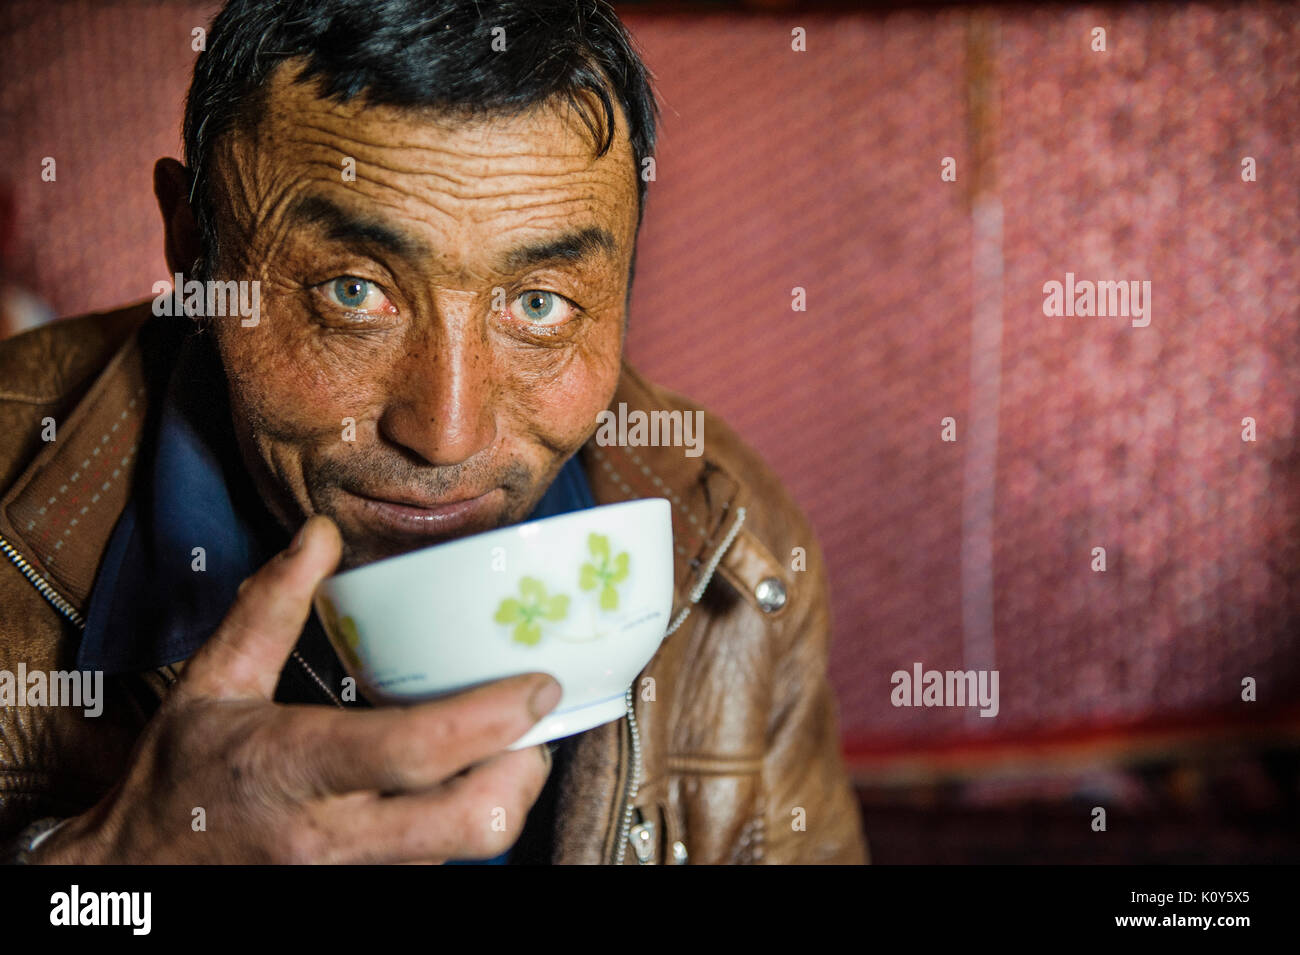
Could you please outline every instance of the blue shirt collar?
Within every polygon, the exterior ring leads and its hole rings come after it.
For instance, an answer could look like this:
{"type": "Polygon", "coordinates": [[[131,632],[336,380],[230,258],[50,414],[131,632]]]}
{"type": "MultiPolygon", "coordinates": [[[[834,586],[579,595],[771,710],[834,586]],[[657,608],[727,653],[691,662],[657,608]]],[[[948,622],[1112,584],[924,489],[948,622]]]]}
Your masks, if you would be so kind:
{"type": "MultiPolygon", "coordinates": [[[[240,582],[288,544],[288,534],[276,524],[253,489],[242,462],[230,423],[224,377],[206,339],[190,336],[180,340],[161,406],[144,424],[133,492],[113,531],[89,598],[87,622],[78,654],[78,668],[103,670],[107,674],[145,670],[188,658],[213,633],[232,604],[240,582]]],[[[596,506],[580,460],[571,456],[530,515],[529,520],[596,506]]]]}

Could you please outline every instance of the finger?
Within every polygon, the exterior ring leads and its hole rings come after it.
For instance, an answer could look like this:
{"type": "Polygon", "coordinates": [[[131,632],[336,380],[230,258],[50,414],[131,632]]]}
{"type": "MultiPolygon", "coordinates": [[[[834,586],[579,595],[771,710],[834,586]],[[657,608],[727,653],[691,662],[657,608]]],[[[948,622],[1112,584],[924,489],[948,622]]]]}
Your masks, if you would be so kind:
{"type": "Polygon", "coordinates": [[[342,541],[336,525],[324,515],[314,515],[304,523],[290,548],[273,558],[243,584],[223,623],[186,665],[178,690],[222,698],[272,698],[280,674],[310,614],[312,596],[318,583],[335,570],[341,555],[342,541]]]}
{"type": "MultiPolygon", "coordinates": [[[[397,793],[427,790],[471,766],[500,753],[526,733],[559,700],[560,686],[550,675],[534,673],[511,676],[432,702],[355,711],[318,707],[285,707],[277,731],[284,749],[276,761],[289,775],[287,784],[298,798],[308,799],[359,791],[397,793]]],[[[531,758],[542,761],[536,751],[531,758]]]]}
{"type": "Polygon", "coordinates": [[[367,805],[324,810],[323,817],[347,835],[337,844],[349,862],[374,863],[491,859],[510,848],[519,838],[529,813],[545,785],[549,769],[534,746],[526,749],[499,753],[429,791],[391,796],[375,796],[367,805]]]}

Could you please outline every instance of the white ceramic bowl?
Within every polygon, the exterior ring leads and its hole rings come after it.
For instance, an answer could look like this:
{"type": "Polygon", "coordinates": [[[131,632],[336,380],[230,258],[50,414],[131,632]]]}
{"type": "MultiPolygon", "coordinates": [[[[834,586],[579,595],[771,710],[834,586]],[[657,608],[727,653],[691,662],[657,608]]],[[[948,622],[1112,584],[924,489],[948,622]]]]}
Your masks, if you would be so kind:
{"type": "Polygon", "coordinates": [[[377,704],[411,702],[430,699],[519,673],[545,671],[559,680],[564,694],[555,708],[509,748],[515,749],[567,736],[618,718],[625,712],[625,691],[663,641],[672,607],[673,555],[670,504],[661,497],[607,505],[500,528],[393,557],[337,574],[322,582],[315,597],[316,611],[337,653],[367,698],[377,704]]]}

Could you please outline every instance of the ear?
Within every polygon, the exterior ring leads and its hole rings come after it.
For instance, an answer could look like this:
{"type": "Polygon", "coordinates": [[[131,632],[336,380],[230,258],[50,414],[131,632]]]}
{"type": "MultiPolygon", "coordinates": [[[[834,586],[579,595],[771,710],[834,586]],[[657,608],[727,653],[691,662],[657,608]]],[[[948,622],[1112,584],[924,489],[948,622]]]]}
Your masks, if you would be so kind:
{"type": "Polygon", "coordinates": [[[201,253],[201,245],[196,224],[189,204],[190,172],[177,160],[170,158],[160,158],[154,166],[154,190],[162,216],[165,233],[165,255],[171,273],[189,274],[201,253]]]}

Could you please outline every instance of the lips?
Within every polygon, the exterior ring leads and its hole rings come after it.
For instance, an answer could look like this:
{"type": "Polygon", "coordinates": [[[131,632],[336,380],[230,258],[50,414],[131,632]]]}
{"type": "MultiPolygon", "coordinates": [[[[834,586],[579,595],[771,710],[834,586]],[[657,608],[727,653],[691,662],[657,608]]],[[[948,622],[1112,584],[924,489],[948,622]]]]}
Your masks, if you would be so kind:
{"type": "Polygon", "coordinates": [[[364,493],[346,490],[344,507],[353,513],[363,527],[387,537],[434,539],[461,535],[488,529],[492,526],[504,500],[504,489],[497,487],[476,496],[439,500],[423,498],[407,492],[364,493]]]}
{"type": "Polygon", "coordinates": [[[400,491],[392,493],[361,491],[348,491],[361,498],[423,510],[435,510],[469,502],[480,498],[490,491],[480,494],[463,494],[453,498],[438,499],[434,498],[427,498],[400,491]]]}

